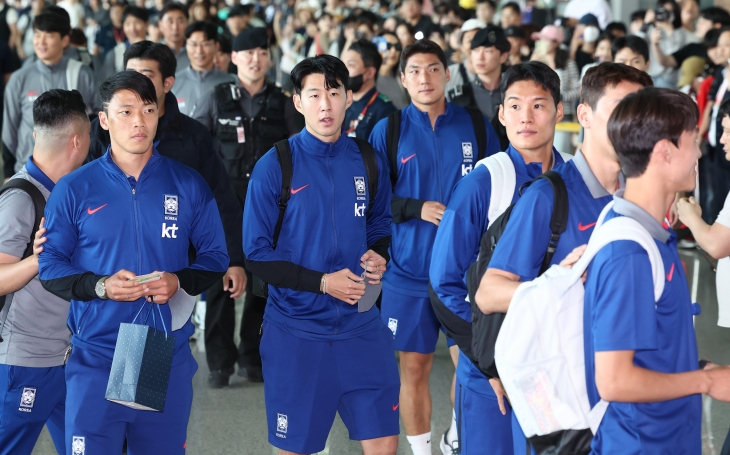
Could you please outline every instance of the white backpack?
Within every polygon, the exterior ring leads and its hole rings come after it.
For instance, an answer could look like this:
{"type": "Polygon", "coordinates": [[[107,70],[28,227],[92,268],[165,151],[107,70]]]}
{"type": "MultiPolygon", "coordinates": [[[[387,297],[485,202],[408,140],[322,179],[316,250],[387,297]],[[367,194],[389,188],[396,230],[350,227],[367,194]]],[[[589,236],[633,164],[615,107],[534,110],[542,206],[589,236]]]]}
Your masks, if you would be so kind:
{"type": "MultiPolygon", "coordinates": [[[[475,167],[482,165],[486,166],[489,170],[492,184],[490,198],[490,203],[488,213],[488,227],[511,205],[516,185],[516,174],[514,166],[509,156],[506,152],[500,152],[483,159],[477,162],[475,167]],[[495,184],[495,182],[501,182],[501,184],[495,184]]],[[[573,156],[559,152],[564,161],[567,162],[573,158],[573,156]]]]}
{"type": "Polygon", "coordinates": [[[602,400],[591,410],[587,393],[583,341],[584,287],[581,277],[594,257],[602,247],[614,241],[629,240],[639,243],[648,253],[652,268],[655,300],[659,299],[664,289],[664,266],[658,249],[652,237],[640,223],[626,216],[617,217],[603,223],[606,214],[613,205],[612,201],[602,212],[583,256],[570,270],[555,264],[536,280],[521,284],[514,295],[497,339],[494,357],[500,377],[521,427],[527,437],[542,436],[564,430],[585,430],[589,428],[595,434],[609,404],[602,400]]]}

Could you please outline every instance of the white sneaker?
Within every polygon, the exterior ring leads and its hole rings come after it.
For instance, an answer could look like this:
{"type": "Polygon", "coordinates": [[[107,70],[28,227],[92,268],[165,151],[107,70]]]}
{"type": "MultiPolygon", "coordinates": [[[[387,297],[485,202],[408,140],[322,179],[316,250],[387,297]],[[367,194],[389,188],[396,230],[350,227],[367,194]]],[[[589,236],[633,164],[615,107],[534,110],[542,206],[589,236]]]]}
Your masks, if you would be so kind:
{"type": "Polygon", "coordinates": [[[459,444],[458,440],[454,440],[450,442],[446,441],[446,437],[448,433],[448,428],[446,432],[442,437],[440,443],[440,449],[443,455],[459,455],[459,444]]]}

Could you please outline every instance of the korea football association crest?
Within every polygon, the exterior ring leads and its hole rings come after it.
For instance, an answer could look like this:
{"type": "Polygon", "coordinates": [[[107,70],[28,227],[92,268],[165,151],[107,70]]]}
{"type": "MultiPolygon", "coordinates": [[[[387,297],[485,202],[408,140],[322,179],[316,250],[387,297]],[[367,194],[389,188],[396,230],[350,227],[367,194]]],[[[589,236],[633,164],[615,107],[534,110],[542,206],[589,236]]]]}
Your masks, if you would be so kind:
{"type": "Polygon", "coordinates": [[[85,455],[85,437],[77,436],[72,436],[72,455],[85,455]]]}
{"type": "Polygon", "coordinates": [[[462,143],[462,150],[463,158],[464,162],[472,162],[473,160],[473,148],[472,143],[468,142],[464,142],[466,143],[462,143]]]}
{"type": "Polygon", "coordinates": [[[355,185],[357,199],[360,200],[364,200],[366,195],[366,189],[365,178],[363,177],[354,177],[354,181],[355,185]]]}
{"type": "Polygon", "coordinates": [[[288,427],[288,416],[285,414],[277,413],[277,432],[280,433],[287,433],[288,427]]]}
{"type": "Polygon", "coordinates": [[[392,332],[394,337],[396,334],[398,322],[398,320],[397,319],[389,318],[388,323],[388,327],[392,332]]]}
{"type": "Polygon", "coordinates": [[[19,410],[25,412],[31,412],[35,402],[36,396],[36,388],[25,387],[22,392],[19,406],[20,406],[19,410]]]}
{"type": "Polygon", "coordinates": [[[178,195],[164,195],[164,211],[165,215],[170,216],[178,216],[178,195]]]}

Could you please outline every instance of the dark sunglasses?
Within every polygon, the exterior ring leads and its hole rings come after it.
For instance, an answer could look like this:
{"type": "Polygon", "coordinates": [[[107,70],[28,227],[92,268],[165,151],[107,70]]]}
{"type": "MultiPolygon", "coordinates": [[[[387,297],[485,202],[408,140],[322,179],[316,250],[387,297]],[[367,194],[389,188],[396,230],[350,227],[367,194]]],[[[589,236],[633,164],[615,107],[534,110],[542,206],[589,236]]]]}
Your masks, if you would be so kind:
{"type": "Polygon", "coordinates": [[[391,42],[387,43],[387,49],[389,50],[395,48],[398,52],[402,51],[402,47],[401,43],[389,43],[391,42]]]}

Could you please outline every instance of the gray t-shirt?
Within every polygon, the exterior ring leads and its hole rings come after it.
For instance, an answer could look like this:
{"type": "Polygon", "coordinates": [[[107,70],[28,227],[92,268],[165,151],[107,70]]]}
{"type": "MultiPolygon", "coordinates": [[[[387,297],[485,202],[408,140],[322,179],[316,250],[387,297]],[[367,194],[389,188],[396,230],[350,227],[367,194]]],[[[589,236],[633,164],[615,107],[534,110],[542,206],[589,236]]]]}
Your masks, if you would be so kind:
{"type": "Polygon", "coordinates": [[[216,68],[209,71],[202,72],[194,70],[190,66],[176,73],[175,82],[172,88],[172,92],[175,96],[177,100],[180,112],[186,115],[192,116],[194,108],[198,102],[199,98],[204,94],[213,93],[214,87],[224,82],[235,83],[235,77],[230,74],[222,72],[216,68]]]}
{"type": "MultiPolygon", "coordinates": [[[[0,364],[42,368],[63,365],[65,354],[70,345],[72,333],[67,325],[67,320],[70,303],[46,291],[36,274],[26,286],[16,292],[7,295],[5,306],[0,314],[1,334],[4,341],[0,344],[0,364]]],[[[31,197],[21,190],[13,189],[0,195],[0,217],[3,221],[0,225],[0,253],[22,258],[32,232],[35,215],[31,197]]],[[[47,200],[51,193],[42,184],[30,176],[24,166],[13,178],[23,178],[34,184],[47,200]]]]}

